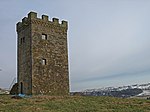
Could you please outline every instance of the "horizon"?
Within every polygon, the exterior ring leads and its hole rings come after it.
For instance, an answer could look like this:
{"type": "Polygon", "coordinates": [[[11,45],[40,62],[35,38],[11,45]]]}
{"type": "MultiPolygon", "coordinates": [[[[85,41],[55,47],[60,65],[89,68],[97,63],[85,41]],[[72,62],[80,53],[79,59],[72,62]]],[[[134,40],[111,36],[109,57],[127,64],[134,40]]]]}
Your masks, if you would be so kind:
{"type": "Polygon", "coordinates": [[[150,16],[149,12],[150,8],[150,0],[121,0],[123,1],[115,0],[94,0],[96,1],[87,0],[79,1],[81,0],[73,1],[66,0],[62,1],[51,1],[45,0],[44,2],[40,1],[39,2],[31,1],[10,1],[6,0],[4,1],[0,1],[1,11],[0,9],[1,19],[0,23],[1,25],[0,30],[1,34],[0,39],[0,88],[9,88],[13,80],[16,76],[17,72],[17,40],[16,23],[20,21],[23,17],[27,17],[27,14],[31,11],[37,12],[39,18],[44,14],[49,16],[49,20],[55,17],[60,20],[67,20],[69,24],[68,37],[69,66],[70,91],[81,91],[90,88],[117,86],[125,85],[144,84],[150,82],[150,51],[149,53],[150,45],[150,35],[149,31],[150,27],[150,16]]]}

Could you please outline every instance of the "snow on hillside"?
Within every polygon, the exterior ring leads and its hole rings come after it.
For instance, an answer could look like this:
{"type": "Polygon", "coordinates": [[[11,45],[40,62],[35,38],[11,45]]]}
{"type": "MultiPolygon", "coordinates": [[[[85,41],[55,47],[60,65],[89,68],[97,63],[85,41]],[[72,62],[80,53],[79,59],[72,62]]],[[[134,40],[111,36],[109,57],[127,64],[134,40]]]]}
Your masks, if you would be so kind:
{"type": "Polygon", "coordinates": [[[7,90],[1,89],[0,87],[0,94],[9,94],[9,91],[7,90]]]}
{"type": "Polygon", "coordinates": [[[150,90],[143,90],[143,92],[136,96],[150,96],[150,90]]]}
{"type": "Polygon", "coordinates": [[[144,91],[144,90],[147,91],[145,90],[150,90],[150,83],[146,84],[139,84],[141,85],[138,84],[126,86],[114,87],[109,87],[94,89],[88,89],[82,92],[87,92],[100,91],[120,91],[128,89],[140,89],[144,91]]]}

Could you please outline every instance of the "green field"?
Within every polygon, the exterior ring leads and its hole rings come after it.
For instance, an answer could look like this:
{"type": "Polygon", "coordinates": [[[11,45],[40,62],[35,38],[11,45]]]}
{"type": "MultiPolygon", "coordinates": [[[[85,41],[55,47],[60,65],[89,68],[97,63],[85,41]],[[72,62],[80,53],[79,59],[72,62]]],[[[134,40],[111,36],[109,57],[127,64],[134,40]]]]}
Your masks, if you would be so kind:
{"type": "Polygon", "coordinates": [[[138,99],[127,99],[108,97],[93,97],[85,96],[87,97],[82,96],[62,97],[40,96],[36,96],[28,98],[18,99],[12,99],[11,96],[7,95],[0,95],[0,112],[150,112],[150,100],[138,99]]]}

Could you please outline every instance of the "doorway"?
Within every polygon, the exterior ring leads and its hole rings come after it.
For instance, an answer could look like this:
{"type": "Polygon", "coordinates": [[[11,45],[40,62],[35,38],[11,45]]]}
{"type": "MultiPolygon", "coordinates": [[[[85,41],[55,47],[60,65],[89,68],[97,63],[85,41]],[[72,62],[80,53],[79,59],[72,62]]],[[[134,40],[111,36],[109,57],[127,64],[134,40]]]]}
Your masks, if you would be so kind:
{"type": "Polygon", "coordinates": [[[23,94],[23,83],[21,81],[21,92],[19,93],[23,94]]]}

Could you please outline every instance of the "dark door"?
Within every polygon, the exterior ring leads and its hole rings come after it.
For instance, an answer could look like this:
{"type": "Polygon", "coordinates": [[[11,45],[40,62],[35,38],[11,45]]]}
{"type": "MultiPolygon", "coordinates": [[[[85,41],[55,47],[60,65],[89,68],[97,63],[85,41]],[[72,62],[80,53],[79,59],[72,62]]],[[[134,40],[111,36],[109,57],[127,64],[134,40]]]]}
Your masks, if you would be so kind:
{"type": "Polygon", "coordinates": [[[23,94],[23,83],[21,81],[21,94],[23,94]]]}

